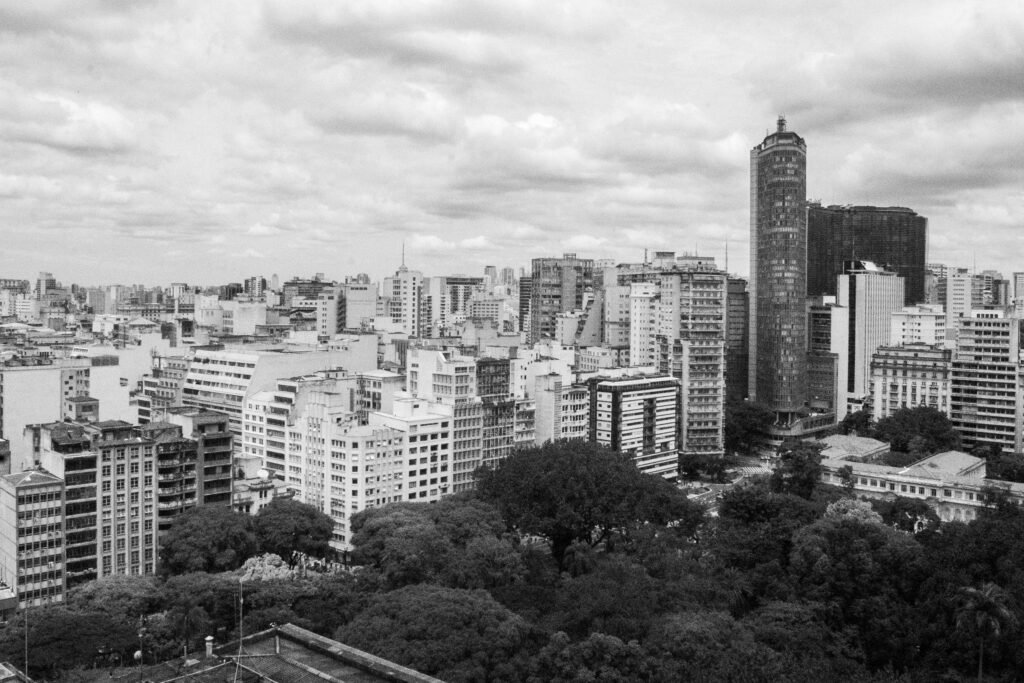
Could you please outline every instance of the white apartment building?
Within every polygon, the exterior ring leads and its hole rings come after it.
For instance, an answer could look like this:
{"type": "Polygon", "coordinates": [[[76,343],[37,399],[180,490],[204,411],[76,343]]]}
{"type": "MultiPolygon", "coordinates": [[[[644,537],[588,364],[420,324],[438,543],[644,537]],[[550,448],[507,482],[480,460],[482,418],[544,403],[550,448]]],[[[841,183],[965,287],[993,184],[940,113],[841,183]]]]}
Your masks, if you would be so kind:
{"type": "Polygon", "coordinates": [[[629,342],[631,363],[639,365],[655,365],[658,357],[658,349],[656,337],[660,332],[662,315],[659,284],[650,282],[631,283],[629,303],[630,316],[629,321],[629,342]]]}
{"type": "Polygon", "coordinates": [[[538,376],[532,398],[535,404],[535,442],[537,446],[552,441],[582,439],[589,438],[590,393],[587,384],[575,384],[570,381],[564,381],[562,375],[555,373],[538,376]]]}
{"type": "Polygon", "coordinates": [[[385,278],[382,295],[388,304],[385,314],[398,329],[411,337],[421,336],[421,310],[423,275],[418,271],[411,271],[403,264],[393,277],[385,278]]]}
{"type": "Polygon", "coordinates": [[[905,307],[891,314],[891,327],[889,344],[896,346],[908,344],[924,344],[933,345],[946,343],[946,314],[942,305],[921,304],[905,307]]]}
{"type": "MultiPolygon", "coordinates": [[[[411,398],[397,399],[393,414],[375,413],[370,416],[370,424],[336,431],[325,438],[327,487],[322,486],[317,496],[325,498],[324,511],[335,521],[335,531],[331,546],[338,550],[348,550],[351,546],[351,517],[362,510],[397,501],[433,502],[452,492],[453,408],[411,398]]],[[[300,491],[300,495],[309,496],[312,492],[300,491]]]]}
{"type": "Polygon", "coordinates": [[[263,347],[259,350],[248,347],[230,347],[224,350],[197,350],[189,367],[182,390],[182,404],[222,412],[229,416],[232,433],[236,435],[236,443],[242,443],[242,419],[246,399],[257,392],[274,388],[278,378],[297,376],[321,370],[347,366],[354,370],[365,369],[351,366],[349,361],[358,356],[336,351],[285,351],[278,347],[263,347]]]}
{"type": "Polygon", "coordinates": [[[1023,376],[1021,362],[1021,337],[1024,320],[1007,316],[1001,311],[977,310],[969,316],[960,319],[956,347],[953,357],[951,376],[951,399],[950,418],[954,426],[961,434],[966,445],[987,444],[997,445],[1005,452],[1021,452],[1024,447],[1024,400],[1020,388],[1023,376]]]}
{"type": "Polygon", "coordinates": [[[630,456],[642,472],[672,478],[678,477],[679,455],[677,432],[680,397],[680,383],[675,377],[663,376],[635,376],[616,379],[595,379],[588,382],[590,403],[589,420],[589,440],[630,456]]]}
{"type": "Polygon", "coordinates": [[[410,348],[407,357],[407,389],[410,395],[416,398],[453,407],[453,482],[455,491],[471,490],[474,485],[474,471],[481,465],[482,453],[483,406],[477,392],[476,359],[432,349],[410,348]]]}

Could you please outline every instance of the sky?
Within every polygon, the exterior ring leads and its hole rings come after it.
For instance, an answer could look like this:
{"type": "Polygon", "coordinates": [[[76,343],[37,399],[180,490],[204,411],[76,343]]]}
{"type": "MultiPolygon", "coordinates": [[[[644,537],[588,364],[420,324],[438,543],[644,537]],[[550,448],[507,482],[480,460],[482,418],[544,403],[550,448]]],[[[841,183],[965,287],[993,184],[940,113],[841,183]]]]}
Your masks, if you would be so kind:
{"type": "Polygon", "coordinates": [[[0,277],[33,278],[44,269],[64,283],[218,284],[255,275],[344,277],[365,271],[377,280],[405,264],[428,275],[482,274],[485,265],[527,267],[531,258],[572,253],[636,263],[647,249],[710,254],[737,274],[749,273],[749,153],[783,113],[808,145],[808,197],[829,204],[906,205],[929,219],[929,260],[1010,273],[1024,268],[1024,3],[955,1],[667,0],[333,0],[132,2],[31,0],[0,6],[0,277]]]}

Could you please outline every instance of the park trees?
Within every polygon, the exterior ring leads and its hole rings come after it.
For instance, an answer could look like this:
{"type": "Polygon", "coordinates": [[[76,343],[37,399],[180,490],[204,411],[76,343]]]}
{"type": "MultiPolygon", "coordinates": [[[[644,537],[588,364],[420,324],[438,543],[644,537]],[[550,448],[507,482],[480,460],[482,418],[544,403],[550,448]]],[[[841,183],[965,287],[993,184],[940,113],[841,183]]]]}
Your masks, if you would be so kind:
{"type": "Polygon", "coordinates": [[[986,639],[997,639],[1016,624],[1016,618],[1008,605],[1008,599],[1003,589],[991,581],[978,588],[970,587],[962,587],[959,593],[960,603],[956,616],[957,629],[978,639],[978,677],[979,683],[983,680],[984,651],[986,639]]]}
{"type": "Polygon", "coordinates": [[[908,453],[912,452],[921,457],[940,452],[959,448],[961,443],[960,435],[953,427],[947,416],[942,412],[930,407],[919,406],[911,408],[903,408],[896,411],[890,416],[878,421],[875,432],[878,438],[889,443],[893,451],[908,453]]]}
{"type": "Polygon", "coordinates": [[[638,470],[630,457],[587,442],[559,442],[521,450],[502,461],[493,469],[482,470],[479,474],[478,495],[498,508],[510,531],[522,534],[543,536],[550,542],[553,558],[562,569],[566,552],[576,541],[594,547],[608,540],[615,534],[629,535],[630,530],[649,523],[670,527],[677,533],[692,533],[701,521],[702,511],[672,484],[659,477],[643,474],[638,470]]]}
{"type": "Polygon", "coordinates": [[[524,644],[530,629],[525,621],[498,603],[486,591],[456,589],[422,583],[373,596],[362,611],[334,633],[336,640],[452,682],[491,680],[505,667],[524,644]]]}
{"type": "Polygon", "coordinates": [[[724,441],[725,451],[732,453],[749,453],[759,438],[765,434],[775,419],[774,413],[763,405],[749,401],[729,402],[725,409],[724,441]]]}
{"type": "Polygon", "coordinates": [[[261,552],[275,554],[293,565],[296,552],[319,558],[326,557],[330,552],[329,542],[333,533],[333,519],[312,506],[290,499],[277,499],[261,509],[254,519],[254,529],[261,552]]]}
{"type": "Polygon", "coordinates": [[[394,503],[360,512],[352,518],[353,559],[356,563],[375,568],[387,587],[394,588],[416,583],[430,582],[461,588],[490,588],[515,582],[522,575],[524,568],[519,553],[505,533],[505,526],[495,508],[486,502],[462,496],[455,496],[433,503],[394,503]]]}
{"type": "Polygon", "coordinates": [[[806,499],[811,499],[820,480],[821,470],[821,454],[822,446],[808,441],[793,441],[784,442],[779,451],[779,461],[770,478],[770,489],[776,493],[790,493],[806,499]]]}
{"type": "Polygon", "coordinates": [[[215,506],[199,506],[185,512],[176,518],[168,530],[160,535],[160,570],[165,574],[181,574],[191,572],[216,572],[236,569],[257,552],[257,539],[252,527],[252,517],[234,512],[230,508],[215,506]]]}

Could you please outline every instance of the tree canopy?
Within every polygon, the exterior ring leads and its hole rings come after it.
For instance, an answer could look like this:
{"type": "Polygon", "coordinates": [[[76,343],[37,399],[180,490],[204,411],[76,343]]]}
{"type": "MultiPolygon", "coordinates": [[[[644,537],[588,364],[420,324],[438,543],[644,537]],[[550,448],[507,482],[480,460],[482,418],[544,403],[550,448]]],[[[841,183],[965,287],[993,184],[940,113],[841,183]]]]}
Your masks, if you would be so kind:
{"type": "Polygon", "coordinates": [[[293,564],[294,553],[303,553],[312,557],[322,558],[330,554],[329,542],[333,534],[334,524],[331,518],[314,507],[292,499],[277,499],[260,509],[254,520],[254,528],[261,552],[272,553],[293,564]]]}
{"type": "Polygon", "coordinates": [[[160,568],[163,573],[178,574],[193,572],[216,572],[236,569],[257,552],[258,545],[251,517],[221,506],[197,506],[176,517],[169,529],[160,535],[160,568]]]}
{"type": "Polygon", "coordinates": [[[693,533],[703,514],[671,483],[661,478],[641,473],[630,457],[587,442],[574,441],[551,443],[518,451],[499,463],[494,469],[479,470],[478,496],[496,506],[510,530],[521,534],[542,536],[550,542],[553,556],[561,568],[567,550],[575,541],[595,546],[606,541],[615,533],[628,534],[630,530],[646,523],[673,524],[683,532],[693,533]]]}
{"type": "Polygon", "coordinates": [[[749,401],[729,402],[725,409],[724,445],[727,452],[736,453],[749,453],[756,443],[758,439],[765,435],[775,419],[775,414],[768,408],[758,403],[749,401]]]}
{"type": "Polygon", "coordinates": [[[935,453],[958,449],[961,444],[961,438],[945,414],[931,407],[920,406],[911,408],[903,408],[896,411],[890,416],[878,421],[875,431],[876,437],[889,443],[892,450],[907,453],[913,453],[922,458],[935,453]]]}

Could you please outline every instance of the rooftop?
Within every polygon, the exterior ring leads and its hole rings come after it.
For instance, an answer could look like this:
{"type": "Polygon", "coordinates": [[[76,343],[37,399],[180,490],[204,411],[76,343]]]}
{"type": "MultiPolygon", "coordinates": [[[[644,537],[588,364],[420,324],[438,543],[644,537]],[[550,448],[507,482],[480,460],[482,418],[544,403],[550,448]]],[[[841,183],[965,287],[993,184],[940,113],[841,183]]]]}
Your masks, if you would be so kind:
{"type": "Polygon", "coordinates": [[[834,458],[866,457],[887,451],[889,446],[884,442],[871,438],[852,435],[846,435],[834,434],[819,440],[825,446],[822,452],[823,457],[834,458]]]}
{"type": "Polygon", "coordinates": [[[243,639],[240,648],[237,642],[216,649],[213,655],[186,660],[174,660],[139,670],[135,668],[124,669],[123,675],[110,677],[104,671],[103,680],[148,681],[155,683],[222,683],[233,680],[250,683],[442,683],[437,679],[298,627],[288,624],[257,633],[243,639]]]}
{"type": "Polygon", "coordinates": [[[3,479],[11,483],[16,487],[50,484],[63,483],[61,478],[40,467],[39,467],[17,473],[3,475],[3,479]]]}

